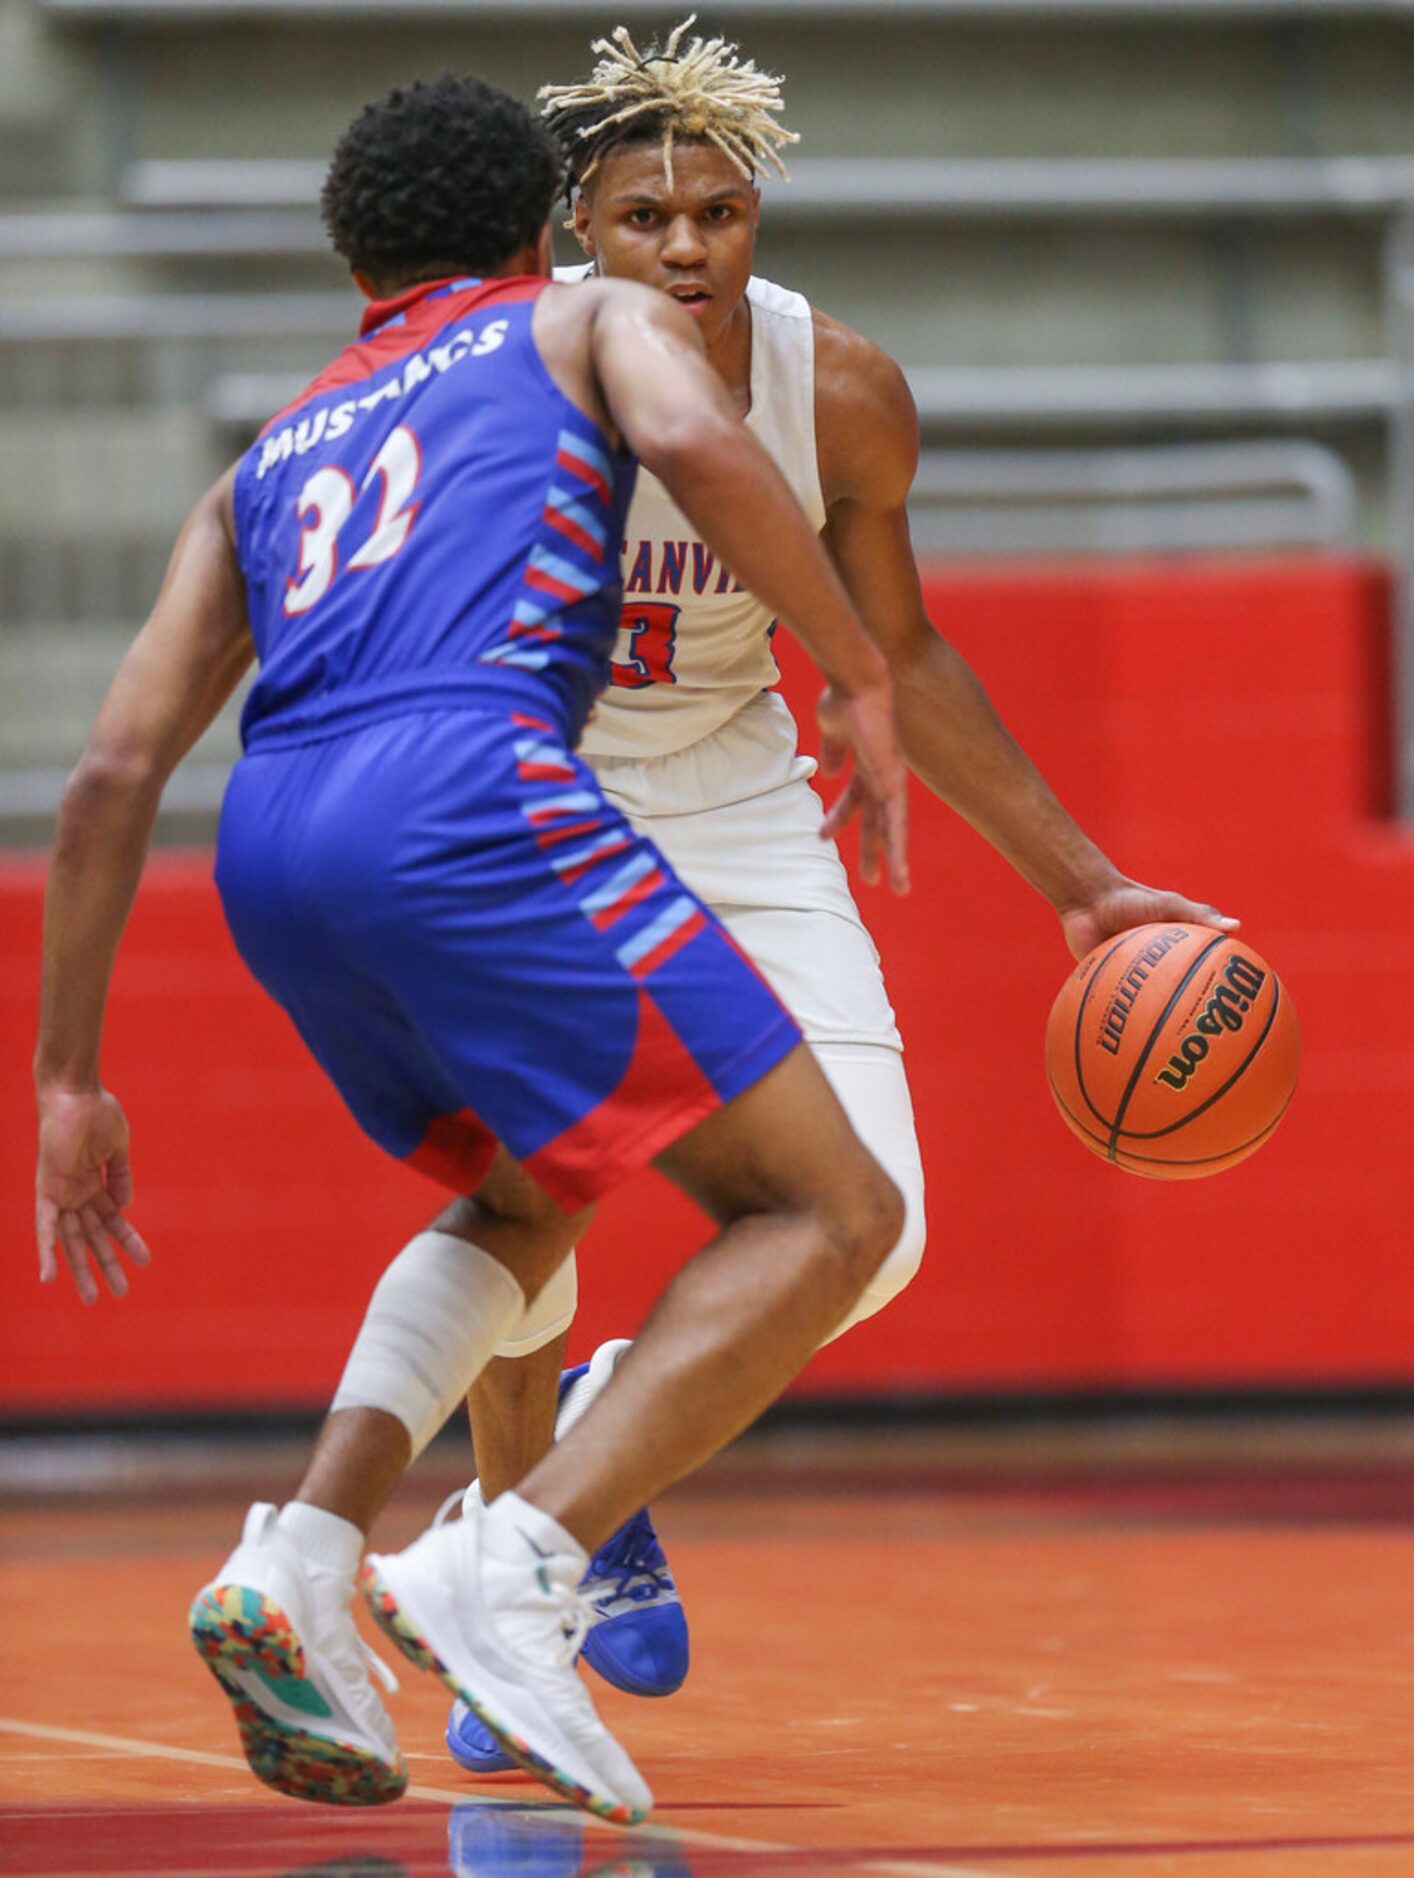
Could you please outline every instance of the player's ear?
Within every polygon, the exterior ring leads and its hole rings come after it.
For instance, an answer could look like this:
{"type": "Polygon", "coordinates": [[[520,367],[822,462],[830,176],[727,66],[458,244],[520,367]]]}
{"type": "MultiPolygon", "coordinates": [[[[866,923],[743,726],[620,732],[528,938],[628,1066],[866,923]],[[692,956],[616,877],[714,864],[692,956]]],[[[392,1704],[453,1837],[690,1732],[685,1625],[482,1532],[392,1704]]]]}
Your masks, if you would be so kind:
{"type": "Polygon", "coordinates": [[[361,293],[370,301],[377,301],[381,296],[370,275],[365,271],[354,267],[351,271],[353,280],[361,293]]]}
{"type": "Polygon", "coordinates": [[[580,189],[575,197],[570,225],[576,238],[587,257],[591,260],[597,258],[591,216],[586,190],[580,189]]]}

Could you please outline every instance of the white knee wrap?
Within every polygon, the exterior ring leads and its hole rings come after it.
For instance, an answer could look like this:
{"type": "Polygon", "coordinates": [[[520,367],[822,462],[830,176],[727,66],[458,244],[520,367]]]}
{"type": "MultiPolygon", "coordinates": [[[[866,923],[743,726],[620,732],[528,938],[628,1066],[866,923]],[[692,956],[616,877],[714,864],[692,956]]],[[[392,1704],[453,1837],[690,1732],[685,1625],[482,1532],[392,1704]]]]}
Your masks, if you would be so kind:
{"type": "Polygon", "coordinates": [[[902,1057],[898,1052],[877,1046],[837,1044],[818,1048],[814,1052],[858,1135],[899,1189],[905,1202],[905,1223],[898,1241],[850,1311],[826,1341],[831,1341],[880,1310],[908,1285],[920,1266],[926,1239],[923,1173],[902,1057]]]}
{"type": "Polygon", "coordinates": [[[572,1249],[505,1339],[497,1347],[495,1354],[503,1358],[519,1358],[531,1354],[567,1331],[572,1323],[577,1309],[577,1266],[575,1254],[572,1249]]]}
{"type": "Polygon", "coordinates": [[[409,1431],[414,1459],[440,1429],[503,1338],[525,1311],[524,1293],[512,1274],[485,1251],[452,1234],[428,1230],[414,1238],[394,1259],[378,1282],[331,1408],[373,1407],[397,1417],[409,1431]]]}

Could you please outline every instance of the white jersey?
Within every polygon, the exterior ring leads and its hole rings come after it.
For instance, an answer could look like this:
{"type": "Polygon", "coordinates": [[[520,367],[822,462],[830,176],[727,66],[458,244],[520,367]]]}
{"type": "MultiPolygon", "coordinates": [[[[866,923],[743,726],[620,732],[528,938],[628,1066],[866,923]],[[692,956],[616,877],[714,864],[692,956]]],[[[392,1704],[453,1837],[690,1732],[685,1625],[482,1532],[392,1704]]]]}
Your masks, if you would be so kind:
{"type": "MultiPolygon", "coordinates": [[[[613,683],[601,696],[580,745],[585,758],[659,756],[684,749],[715,732],[779,676],[770,641],[773,616],[721,566],[654,476],[640,469],[623,548],[624,613],[614,657],[613,683]]],[[[815,530],[824,526],[825,510],[816,452],[814,342],[811,308],[803,296],[754,277],[746,290],[751,314],[750,408],[745,424],[777,462],[815,530]]]]}

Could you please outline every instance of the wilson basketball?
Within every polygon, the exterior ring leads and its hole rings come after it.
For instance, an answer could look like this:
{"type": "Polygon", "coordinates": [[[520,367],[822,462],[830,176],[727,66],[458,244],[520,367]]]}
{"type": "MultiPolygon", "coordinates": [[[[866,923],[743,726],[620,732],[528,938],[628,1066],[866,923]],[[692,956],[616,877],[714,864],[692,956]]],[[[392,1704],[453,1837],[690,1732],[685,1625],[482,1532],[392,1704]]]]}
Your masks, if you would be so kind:
{"type": "Polygon", "coordinates": [[[1134,1173],[1166,1180],[1204,1178],[1248,1157],[1272,1134],[1291,1100],[1300,1067],[1299,1029],[1292,1001],[1272,968],[1243,939],[1203,926],[1175,923],[1140,926],[1105,941],[1075,967],[1054,1003],[1047,1026],[1046,1055],[1049,1084],[1065,1122],[1093,1152],[1134,1173]]]}

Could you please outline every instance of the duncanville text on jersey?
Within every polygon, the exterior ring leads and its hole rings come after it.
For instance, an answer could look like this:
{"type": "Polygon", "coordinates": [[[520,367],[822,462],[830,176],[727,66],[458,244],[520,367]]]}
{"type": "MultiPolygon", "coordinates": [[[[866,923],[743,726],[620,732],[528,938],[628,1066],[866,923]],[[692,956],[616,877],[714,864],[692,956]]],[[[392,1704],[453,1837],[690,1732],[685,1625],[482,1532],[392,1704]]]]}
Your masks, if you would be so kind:
{"type": "Polygon", "coordinates": [[[686,591],[696,595],[740,593],[746,590],[724,565],[719,566],[715,556],[699,541],[675,540],[640,540],[636,544],[626,539],[621,546],[625,594],[680,594],[686,591]]]}

